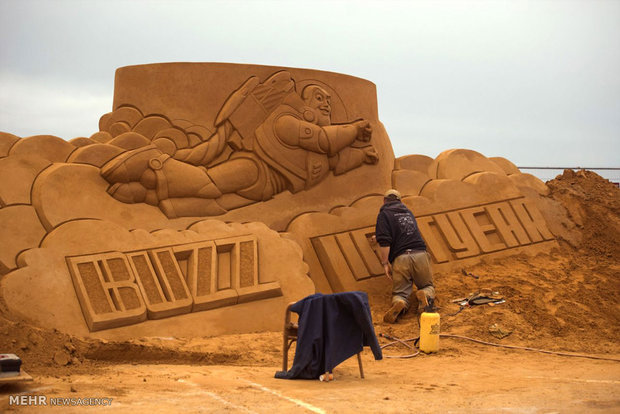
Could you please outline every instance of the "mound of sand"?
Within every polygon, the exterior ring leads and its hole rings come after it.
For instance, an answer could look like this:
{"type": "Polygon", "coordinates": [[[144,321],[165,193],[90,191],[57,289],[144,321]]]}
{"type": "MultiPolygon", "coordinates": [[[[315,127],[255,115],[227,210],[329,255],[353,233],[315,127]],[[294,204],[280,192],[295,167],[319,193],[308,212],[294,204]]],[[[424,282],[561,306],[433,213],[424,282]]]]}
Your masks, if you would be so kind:
{"type": "Polygon", "coordinates": [[[615,263],[620,257],[620,245],[619,241],[620,227],[620,190],[617,186],[593,172],[583,170],[576,172],[566,169],[563,174],[546,183],[551,190],[550,197],[562,203],[568,211],[571,218],[581,231],[583,239],[580,245],[576,246],[581,253],[610,259],[615,263]]]}

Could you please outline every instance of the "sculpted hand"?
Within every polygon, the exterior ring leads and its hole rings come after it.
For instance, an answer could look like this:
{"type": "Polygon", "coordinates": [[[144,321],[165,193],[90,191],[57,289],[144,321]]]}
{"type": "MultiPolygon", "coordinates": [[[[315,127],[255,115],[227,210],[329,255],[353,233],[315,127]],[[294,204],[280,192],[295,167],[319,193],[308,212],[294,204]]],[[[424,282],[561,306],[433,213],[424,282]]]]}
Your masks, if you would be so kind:
{"type": "Polygon", "coordinates": [[[358,131],[356,139],[360,140],[361,141],[366,142],[370,141],[372,134],[372,129],[369,122],[365,120],[360,120],[353,123],[353,125],[357,126],[358,131]]]}
{"type": "Polygon", "coordinates": [[[365,149],[364,152],[365,157],[364,158],[364,162],[368,164],[375,164],[379,161],[379,156],[375,149],[372,146],[365,149]]]}

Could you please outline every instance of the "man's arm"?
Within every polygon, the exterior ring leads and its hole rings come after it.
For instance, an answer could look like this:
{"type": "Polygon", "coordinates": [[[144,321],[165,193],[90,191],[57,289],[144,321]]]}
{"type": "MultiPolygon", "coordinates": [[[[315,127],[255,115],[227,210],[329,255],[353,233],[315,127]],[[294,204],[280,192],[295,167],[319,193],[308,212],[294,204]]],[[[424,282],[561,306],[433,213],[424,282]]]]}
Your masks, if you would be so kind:
{"type": "Polygon", "coordinates": [[[390,227],[384,212],[380,212],[377,218],[377,222],[375,228],[375,239],[379,245],[379,253],[382,266],[383,266],[385,275],[391,280],[392,278],[392,270],[389,261],[389,255],[391,242],[392,240],[390,227]]]}
{"type": "Polygon", "coordinates": [[[383,266],[385,275],[391,280],[392,278],[392,271],[391,266],[388,259],[390,247],[388,246],[379,246],[379,249],[381,262],[383,266]]]}

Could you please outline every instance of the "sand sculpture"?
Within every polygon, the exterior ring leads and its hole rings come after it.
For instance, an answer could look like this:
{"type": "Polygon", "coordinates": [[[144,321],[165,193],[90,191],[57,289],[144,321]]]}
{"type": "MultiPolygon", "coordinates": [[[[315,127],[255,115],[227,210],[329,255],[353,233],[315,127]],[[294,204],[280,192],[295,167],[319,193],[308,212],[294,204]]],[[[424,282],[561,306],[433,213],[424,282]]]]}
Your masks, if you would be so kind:
{"type": "Polygon", "coordinates": [[[317,291],[325,293],[349,290],[377,290],[385,286],[380,264],[370,240],[382,193],[389,187],[397,188],[417,217],[437,271],[453,270],[486,257],[499,257],[523,252],[535,254],[555,246],[555,235],[565,231],[565,211],[540,197],[548,192],[546,185],[532,175],[522,173],[509,161],[462,149],[444,151],[435,159],[417,154],[395,159],[387,133],[378,118],[375,85],[365,80],[331,72],[261,66],[205,63],[173,63],[123,67],[116,72],[113,111],[101,117],[98,133],[66,141],[54,136],[19,137],[0,132],[0,294],[9,312],[74,335],[119,339],[146,336],[200,336],[279,329],[285,304],[317,291]]]}
{"type": "MultiPolygon", "coordinates": [[[[227,99],[218,112],[214,125],[215,132],[204,141],[187,149],[188,142],[178,129],[165,129],[153,136],[152,145],[146,145],[114,158],[102,167],[101,174],[111,185],[108,191],[114,198],[127,203],[143,202],[158,206],[167,217],[220,215],[232,209],[270,199],[275,195],[287,190],[293,194],[317,186],[331,170],[336,174],[343,174],[365,163],[375,164],[379,157],[369,142],[372,130],[368,121],[362,120],[340,124],[331,124],[331,95],[318,84],[307,85],[299,94],[295,89],[295,83],[288,71],[278,71],[260,84],[257,76],[250,77],[227,99]],[[218,159],[227,148],[233,150],[226,160],[218,159]]],[[[134,137],[135,131],[141,131],[141,122],[129,136],[134,137]]],[[[118,110],[127,112],[132,107],[122,107],[118,110]]],[[[109,126],[113,132],[116,123],[109,126]]]]}

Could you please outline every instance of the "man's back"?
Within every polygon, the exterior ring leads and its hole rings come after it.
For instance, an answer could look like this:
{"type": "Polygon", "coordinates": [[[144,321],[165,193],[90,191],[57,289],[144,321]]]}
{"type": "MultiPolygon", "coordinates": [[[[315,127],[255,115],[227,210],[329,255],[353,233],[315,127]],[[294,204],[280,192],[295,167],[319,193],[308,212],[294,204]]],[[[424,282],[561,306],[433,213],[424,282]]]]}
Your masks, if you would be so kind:
{"type": "Polygon", "coordinates": [[[389,262],[393,262],[394,258],[401,254],[407,250],[426,250],[426,245],[418,228],[417,223],[413,214],[401,201],[396,200],[384,204],[381,208],[377,219],[376,230],[376,239],[380,246],[390,246],[389,262]]]}

